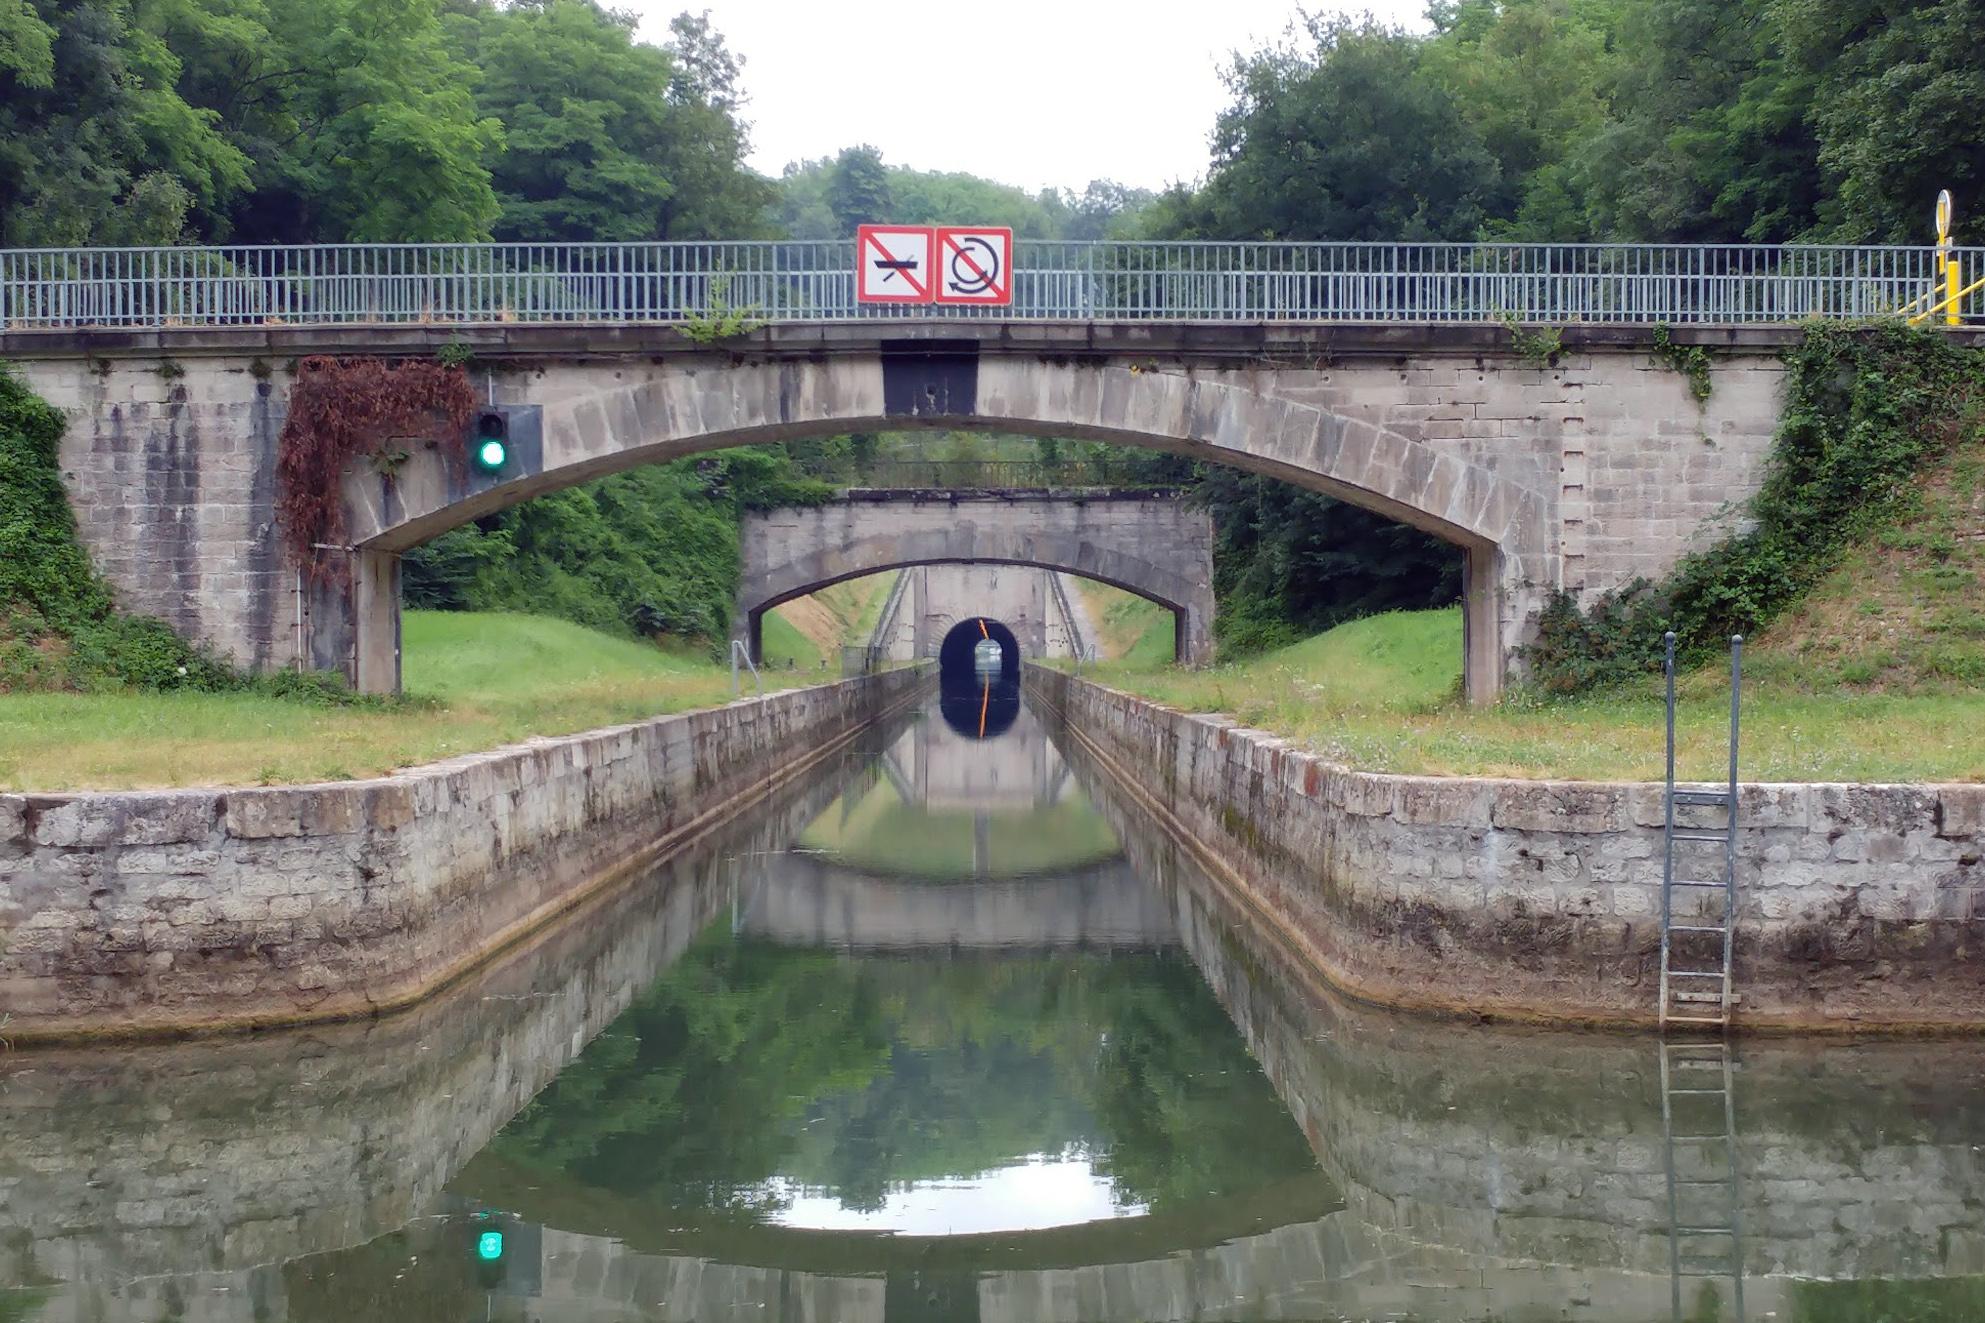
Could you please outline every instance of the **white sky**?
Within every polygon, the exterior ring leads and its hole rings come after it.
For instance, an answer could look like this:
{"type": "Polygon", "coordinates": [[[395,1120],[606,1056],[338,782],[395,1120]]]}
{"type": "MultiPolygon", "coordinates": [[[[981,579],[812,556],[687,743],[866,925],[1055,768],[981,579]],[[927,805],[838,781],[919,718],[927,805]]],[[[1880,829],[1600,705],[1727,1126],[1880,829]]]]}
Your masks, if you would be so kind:
{"type": "MultiPolygon", "coordinates": [[[[872,142],[892,165],[965,171],[1034,190],[1051,185],[1078,189],[1096,177],[1153,189],[1204,174],[1209,131],[1227,99],[1218,73],[1235,49],[1249,50],[1280,37],[1296,13],[1299,0],[608,0],[642,15],[642,37],[662,42],[673,13],[706,8],[733,51],[743,56],[756,169],[775,176],[788,161],[825,156],[857,142],[872,142]]],[[[1308,0],[1312,12],[1371,12],[1390,22],[1424,28],[1425,0],[1308,0]]]]}

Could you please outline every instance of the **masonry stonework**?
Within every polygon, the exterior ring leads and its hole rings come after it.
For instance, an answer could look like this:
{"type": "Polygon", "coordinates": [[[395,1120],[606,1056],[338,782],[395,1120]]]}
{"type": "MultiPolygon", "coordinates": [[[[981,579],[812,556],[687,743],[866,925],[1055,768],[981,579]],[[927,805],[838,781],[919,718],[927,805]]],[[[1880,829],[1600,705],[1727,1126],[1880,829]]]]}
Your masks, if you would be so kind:
{"type": "Polygon", "coordinates": [[[928,681],[911,668],[463,757],[372,780],[304,787],[0,796],[0,1002],[12,1037],[114,1032],[170,1032],[367,1014],[415,999],[637,863],[808,766],[928,681]]]}
{"type": "Polygon", "coordinates": [[[0,333],[0,356],[20,366],[30,386],[71,415],[63,471],[91,551],[126,602],[251,665],[342,668],[364,690],[398,686],[397,556],[449,528],[528,498],[622,469],[723,447],[880,428],[970,427],[1126,442],[1232,464],[1340,497],[1446,538],[1465,552],[1468,693],[1492,699],[1521,660],[1547,595],[1561,588],[1585,597],[1667,569],[1678,555],[1733,524],[1756,487],[1776,421],[1782,350],[1799,332],[1784,328],[1690,328],[1677,336],[1713,347],[1712,395],[1696,402],[1684,378],[1653,357],[1645,328],[1566,327],[1564,353],[1543,364],[1514,353],[1502,328],[1465,326],[1173,326],[1097,323],[954,327],[932,323],[768,327],[713,350],[664,328],[529,326],[485,328],[363,327],[0,333]],[[273,459],[294,358],[311,352],[426,355],[457,339],[476,355],[478,386],[512,418],[514,470],[491,479],[421,447],[392,474],[359,469],[346,477],[349,543],[350,587],[299,595],[276,528],[273,459]],[[935,364],[964,355],[973,371],[954,384],[935,364]]]}
{"type": "MultiPolygon", "coordinates": [[[[1226,718],[1189,715],[1055,671],[1028,666],[1028,690],[1117,775],[1155,802],[1241,892],[1331,980],[1363,997],[1427,1010],[1545,1020],[1648,1022],[1656,1016],[1664,788],[1658,784],[1429,778],[1350,771],[1226,718]]],[[[1985,785],[1748,784],[1740,789],[1735,963],[1741,1025],[1816,1028],[1977,1026],[1985,1010],[1985,785]]],[[[1715,892],[1686,904],[1721,909],[1715,892]]]]}
{"type": "MultiPolygon", "coordinates": [[[[1213,614],[1213,527],[1206,510],[1189,507],[1175,494],[1132,491],[1026,492],[863,491],[819,505],[749,512],[743,522],[737,635],[757,646],[763,612],[779,603],[843,579],[896,567],[962,563],[1043,567],[1105,582],[1155,600],[1178,615],[1185,662],[1203,661],[1210,653],[1213,614]]],[[[1032,655],[1046,655],[1047,602],[1031,610],[1032,635],[1019,634],[1032,655]]],[[[977,613],[1005,616],[988,606],[957,602],[952,609],[960,616],[977,613]]]]}

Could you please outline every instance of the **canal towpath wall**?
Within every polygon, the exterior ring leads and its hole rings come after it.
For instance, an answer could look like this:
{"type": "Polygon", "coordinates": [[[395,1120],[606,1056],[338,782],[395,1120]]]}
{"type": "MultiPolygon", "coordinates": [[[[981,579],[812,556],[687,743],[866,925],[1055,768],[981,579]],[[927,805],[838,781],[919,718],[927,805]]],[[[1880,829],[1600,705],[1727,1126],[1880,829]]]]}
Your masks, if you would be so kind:
{"type": "Polygon", "coordinates": [[[374,779],[309,786],[0,796],[0,1006],[9,1039],[239,1028],[377,1013],[410,1003],[590,894],[801,773],[928,682],[914,667],[737,701],[717,707],[473,754],[374,779]]]}
{"type": "MultiPolygon", "coordinates": [[[[1335,986],[1364,999],[1422,1010],[1526,1020],[1638,1023],[1655,1019],[1659,965],[1663,794],[1661,784],[1409,776],[1353,771],[1224,717],[1187,714],[1053,669],[1029,665],[1028,692],[1113,776],[1194,847],[1203,864],[1296,947],[1335,986]]],[[[1985,1028],[1985,785],[1744,784],[1740,790],[1735,961],[1739,1024],[1755,1028],[1985,1028]]],[[[1721,907],[1720,894],[1705,890],[1689,905],[1721,907]]]]}

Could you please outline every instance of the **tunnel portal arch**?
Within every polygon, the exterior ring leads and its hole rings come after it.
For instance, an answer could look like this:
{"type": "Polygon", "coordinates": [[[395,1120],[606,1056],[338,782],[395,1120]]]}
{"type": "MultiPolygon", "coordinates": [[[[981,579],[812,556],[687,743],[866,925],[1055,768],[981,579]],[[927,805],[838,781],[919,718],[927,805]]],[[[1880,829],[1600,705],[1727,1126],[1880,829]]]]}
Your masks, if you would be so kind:
{"type": "Polygon", "coordinates": [[[999,737],[1016,723],[1021,705],[1020,668],[1023,654],[1016,635],[1002,621],[976,615],[957,622],[947,632],[939,648],[940,713],[947,724],[963,737],[982,740],[999,737]],[[999,649],[996,661],[989,658],[988,643],[999,649]]]}
{"type": "Polygon", "coordinates": [[[1113,586],[1153,602],[1174,616],[1175,657],[1188,665],[1203,662],[1211,653],[1214,530],[1209,514],[1173,490],[1113,490],[1067,491],[855,491],[823,503],[746,512],[741,529],[741,571],[733,633],[761,657],[763,615],[777,606],[844,580],[925,565],[1010,565],[1035,567],[1113,586]]]}

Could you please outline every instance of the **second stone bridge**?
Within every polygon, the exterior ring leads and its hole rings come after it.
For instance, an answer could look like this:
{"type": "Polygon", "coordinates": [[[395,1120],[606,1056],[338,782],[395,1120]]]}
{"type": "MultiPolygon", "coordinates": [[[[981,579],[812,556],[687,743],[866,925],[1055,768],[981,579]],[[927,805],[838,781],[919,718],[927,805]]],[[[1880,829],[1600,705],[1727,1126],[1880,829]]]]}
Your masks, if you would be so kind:
{"type": "Polygon", "coordinates": [[[1176,491],[1135,489],[1073,490],[855,490],[825,504],[749,513],[742,526],[742,571],[734,632],[759,656],[764,613],[782,603],[843,580],[907,566],[948,563],[989,563],[1037,566],[1109,584],[1154,601],[1174,613],[1178,659],[1195,664],[1209,655],[1214,603],[1212,576],[1213,526],[1207,511],[1189,506],[1176,491]]]}

